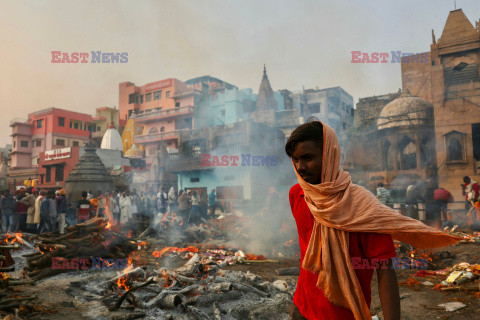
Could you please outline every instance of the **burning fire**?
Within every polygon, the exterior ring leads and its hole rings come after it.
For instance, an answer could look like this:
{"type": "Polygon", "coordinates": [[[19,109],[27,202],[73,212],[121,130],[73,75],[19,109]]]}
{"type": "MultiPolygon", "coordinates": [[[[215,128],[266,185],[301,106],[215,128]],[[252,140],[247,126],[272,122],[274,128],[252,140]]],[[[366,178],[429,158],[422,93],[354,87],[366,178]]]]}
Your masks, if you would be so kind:
{"type": "Polygon", "coordinates": [[[22,243],[22,233],[20,232],[16,232],[18,233],[10,234],[6,234],[3,240],[3,242],[10,244],[14,244],[15,242],[22,243]]]}
{"type": "Polygon", "coordinates": [[[119,288],[123,288],[124,290],[129,291],[130,287],[127,284],[127,278],[123,277],[122,277],[117,280],[117,285],[119,288]]]}
{"type": "Polygon", "coordinates": [[[165,255],[166,254],[173,252],[192,252],[194,253],[199,251],[198,248],[191,246],[185,248],[171,247],[166,247],[164,248],[160,251],[155,251],[151,254],[154,256],[158,258],[159,258],[165,255]]]}
{"type": "Polygon", "coordinates": [[[246,253],[245,256],[246,260],[266,260],[266,258],[262,255],[257,255],[259,256],[252,254],[250,254],[246,253]]]}

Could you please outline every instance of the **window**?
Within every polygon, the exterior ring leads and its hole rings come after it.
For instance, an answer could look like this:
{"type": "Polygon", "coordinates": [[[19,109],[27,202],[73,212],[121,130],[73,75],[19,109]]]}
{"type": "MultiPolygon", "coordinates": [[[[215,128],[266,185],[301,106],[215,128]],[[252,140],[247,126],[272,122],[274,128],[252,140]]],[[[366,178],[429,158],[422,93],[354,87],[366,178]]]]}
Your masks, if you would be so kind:
{"type": "Polygon", "coordinates": [[[148,133],[151,134],[158,133],[158,129],[156,127],[152,127],[149,131],[148,133]]]}
{"type": "Polygon", "coordinates": [[[180,102],[175,102],[175,106],[176,108],[180,107],[180,102]]]}
{"type": "Polygon", "coordinates": [[[166,95],[167,98],[170,97],[170,91],[168,91],[167,90],[166,95]]]}
{"type": "Polygon", "coordinates": [[[65,118],[63,117],[58,117],[58,126],[63,127],[65,126],[65,118]]]}
{"type": "Polygon", "coordinates": [[[57,139],[56,141],[56,145],[59,146],[65,146],[65,140],[63,139],[57,139]]]}
{"type": "Polygon", "coordinates": [[[144,100],[144,95],[140,95],[140,98],[139,103],[142,104],[144,100]]]}
{"type": "Polygon", "coordinates": [[[43,119],[39,119],[41,120],[37,120],[36,127],[38,128],[42,128],[43,124],[43,119]]]}
{"type": "Polygon", "coordinates": [[[148,149],[148,155],[154,155],[155,153],[156,148],[155,150],[155,148],[152,148],[148,149]]]}
{"type": "Polygon", "coordinates": [[[138,96],[137,93],[132,93],[134,94],[130,94],[129,97],[129,104],[131,104],[135,103],[138,96]]]}
{"type": "Polygon", "coordinates": [[[153,94],[149,93],[145,95],[145,98],[146,102],[150,102],[152,97],[152,95],[153,94]]]}
{"type": "Polygon", "coordinates": [[[64,166],[62,165],[57,165],[55,168],[55,180],[56,182],[60,181],[63,181],[64,177],[64,166]]]}
{"type": "Polygon", "coordinates": [[[154,100],[158,100],[161,99],[161,90],[157,91],[155,91],[154,94],[154,100]]]}
{"type": "Polygon", "coordinates": [[[165,127],[161,127],[160,132],[165,132],[165,127]]]}
{"type": "Polygon", "coordinates": [[[45,181],[48,182],[52,181],[51,180],[51,166],[46,166],[46,176],[45,174],[46,178],[45,181]]]}
{"type": "Polygon", "coordinates": [[[445,135],[445,142],[447,157],[447,163],[461,163],[465,162],[465,134],[454,130],[445,135]]]}
{"type": "Polygon", "coordinates": [[[73,123],[73,125],[74,129],[78,129],[79,128],[79,124],[77,122],[73,123]]]}
{"type": "Polygon", "coordinates": [[[23,141],[20,142],[20,146],[23,148],[28,148],[28,141],[21,140],[23,141]]]}
{"type": "Polygon", "coordinates": [[[190,182],[193,183],[199,182],[201,180],[197,177],[193,178],[190,178],[190,182]]]}
{"type": "Polygon", "coordinates": [[[100,131],[101,129],[101,127],[97,127],[96,131],[100,131]]]}
{"type": "Polygon", "coordinates": [[[79,145],[79,141],[73,141],[72,144],[73,147],[78,147],[79,145]]]}
{"type": "Polygon", "coordinates": [[[13,148],[17,147],[16,146],[16,141],[13,141],[13,148]]]}
{"type": "Polygon", "coordinates": [[[40,147],[42,144],[42,140],[41,139],[37,139],[36,141],[35,139],[35,145],[36,147],[40,147]]]}

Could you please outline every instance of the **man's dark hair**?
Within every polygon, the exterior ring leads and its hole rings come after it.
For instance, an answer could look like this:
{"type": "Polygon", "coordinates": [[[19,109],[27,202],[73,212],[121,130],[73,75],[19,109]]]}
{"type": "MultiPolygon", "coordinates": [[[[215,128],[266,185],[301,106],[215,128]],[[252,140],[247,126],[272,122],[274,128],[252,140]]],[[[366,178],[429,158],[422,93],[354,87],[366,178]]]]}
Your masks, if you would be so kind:
{"type": "Polygon", "coordinates": [[[380,183],[377,184],[377,187],[384,187],[384,184],[380,182],[380,183]]]}
{"type": "Polygon", "coordinates": [[[300,142],[310,141],[314,142],[315,145],[321,149],[323,149],[323,124],[318,121],[313,121],[301,125],[296,128],[291,134],[285,146],[286,154],[291,158],[296,148],[296,144],[300,142]]]}
{"type": "Polygon", "coordinates": [[[88,192],[86,191],[82,191],[82,195],[81,193],[82,198],[87,198],[88,194],[88,192]]]}
{"type": "Polygon", "coordinates": [[[471,180],[469,176],[464,176],[463,179],[464,183],[469,183],[471,180]]]}

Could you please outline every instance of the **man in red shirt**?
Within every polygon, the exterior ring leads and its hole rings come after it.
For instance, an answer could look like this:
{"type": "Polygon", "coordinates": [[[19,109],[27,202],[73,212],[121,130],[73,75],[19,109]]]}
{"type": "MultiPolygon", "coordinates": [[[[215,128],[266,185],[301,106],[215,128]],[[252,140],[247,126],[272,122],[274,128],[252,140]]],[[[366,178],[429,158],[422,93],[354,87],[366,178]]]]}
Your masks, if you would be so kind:
{"type": "Polygon", "coordinates": [[[287,155],[292,158],[292,162],[299,184],[292,187],[290,194],[290,202],[297,226],[301,251],[301,265],[302,269],[297,285],[292,313],[297,319],[340,319],[371,320],[370,306],[370,288],[373,269],[377,269],[379,292],[385,320],[400,320],[400,306],[398,289],[395,271],[391,267],[391,258],[395,256],[392,238],[405,242],[421,249],[443,247],[458,242],[459,238],[446,234],[419,221],[402,215],[383,204],[371,192],[360,186],[352,183],[350,175],[340,168],[341,152],[337,137],[333,129],[317,121],[301,125],[293,131],[285,147],[287,155]]]}
{"type": "MultiPolygon", "coordinates": [[[[294,303],[290,311],[292,319],[310,319],[347,320],[356,318],[350,310],[336,305],[327,299],[323,291],[317,287],[318,275],[302,267],[300,272],[293,301],[294,303]]],[[[323,127],[321,122],[311,122],[297,128],[288,141],[286,147],[287,154],[292,158],[295,168],[300,176],[307,182],[314,185],[321,183],[322,169],[323,137],[323,127]]],[[[387,261],[396,255],[391,235],[385,234],[357,232],[350,232],[349,237],[349,254],[352,259],[359,258],[370,262],[374,259],[383,259],[387,261]]],[[[289,196],[292,212],[297,224],[301,254],[301,262],[302,266],[310,239],[315,220],[305,200],[304,191],[298,183],[291,188],[289,196]]],[[[385,268],[377,268],[378,285],[383,311],[384,319],[400,319],[400,302],[397,281],[395,272],[388,263],[385,268]]],[[[360,267],[354,270],[368,307],[370,307],[371,297],[371,281],[373,274],[373,269],[369,267],[364,268],[360,267]]]]}

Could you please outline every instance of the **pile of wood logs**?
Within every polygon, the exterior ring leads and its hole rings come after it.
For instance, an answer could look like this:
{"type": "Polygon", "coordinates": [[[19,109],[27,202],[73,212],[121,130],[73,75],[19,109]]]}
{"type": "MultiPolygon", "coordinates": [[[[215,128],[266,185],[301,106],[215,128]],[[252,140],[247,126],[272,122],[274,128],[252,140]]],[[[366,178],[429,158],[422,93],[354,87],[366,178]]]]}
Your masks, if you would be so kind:
{"type": "Polygon", "coordinates": [[[280,311],[286,313],[283,308],[291,298],[293,288],[284,281],[271,283],[260,277],[252,274],[235,271],[229,271],[221,270],[227,263],[204,263],[201,254],[196,253],[185,265],[174,270],[169,270],[164,268],[156,269],[149,272],[141,268],[134,269],[120,278],[116,277],[108,281],[102,300],[111,312],[122,310],[123,312],[135,310],[132,316],[154,314],[158,315],[158,312],[170,312],[169,319],[178,319],[174,315],[179,315],[179,319],[183,319],[182,315],[190,319],[221,319],[221,313],[229,313],[233,316],[235,312],[251,312],[252,306],[259,307],[259,301],[263,301],[266,305],[271,304],[276,312],[280,311]],[[228,306],[223,303],[232,302],[239,307],[228,306]]]}
{"type": "MultiPolygon", "coordinates": [[[[95,218],[83,223],[68,227],[66,234],[60,235],[57,233],[45,233],[29,238],[35,241],[35,245],[40,251],[27,255],[27,265],[24,269],[24,275],[35,282],[41,279],[60,273],[70,271],[74,269],[70,263],[74,259],[88,259],[89,263],[87,268],[91,268],[91,258],[114,259],[125,259],[137,248],[137,244],[129,238],[116,233],[109,228],[110,226],[108,219],[100,218],[95,218]],[[52,257],[56,262],[58,268],[52,268],[52,257]]],[[[86,269],[82,267],[76,269],[86,269]]]]}

